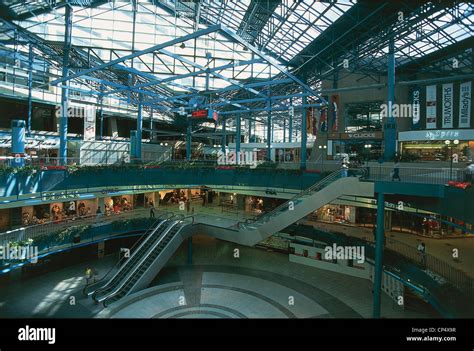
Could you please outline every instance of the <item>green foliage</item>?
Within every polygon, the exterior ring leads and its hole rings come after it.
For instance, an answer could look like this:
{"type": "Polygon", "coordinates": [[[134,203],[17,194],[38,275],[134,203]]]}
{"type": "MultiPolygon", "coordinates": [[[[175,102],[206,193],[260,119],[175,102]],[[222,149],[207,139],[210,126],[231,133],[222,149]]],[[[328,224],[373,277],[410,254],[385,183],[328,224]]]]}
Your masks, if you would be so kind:
{"type": "Polygon", "coordinates": [[[9,167],[0,168],[0,176],[2,176],[12,174],[17,174],[21,176],[30,176],[35,174],[39,172],[39,168],[38,167],[30,166],[17,167],[13,167],[7,166],[9,167]]]}

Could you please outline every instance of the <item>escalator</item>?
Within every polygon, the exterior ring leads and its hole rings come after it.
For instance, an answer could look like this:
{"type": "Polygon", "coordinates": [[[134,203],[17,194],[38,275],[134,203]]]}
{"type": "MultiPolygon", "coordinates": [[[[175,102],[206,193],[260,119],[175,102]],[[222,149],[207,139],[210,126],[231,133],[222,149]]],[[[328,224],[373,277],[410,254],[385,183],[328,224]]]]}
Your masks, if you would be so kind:
{"type": "Polygon", "coordinates": [[[102,288],[97,290],[93,295],[93,299],[98,303],[102,302],[106,306],[118,300],[123,297],[148,286],[149,284],[171,257],[186,237],[181,235],[183,230],[190,224],[186,219],[175,219],[173,218],[166,221],[147,242],[144,248],[131,257],[127,263],[126,268],[120,271],[102,288]]]}
{"type": "Polygon", "coordinates": [[[149,237],[110,281],[92,294],[94,300],[107,306],[123,297],[147,287],[171,257],[185,239],[196,232],[206,233],[217,238],[249,246],[254,246],[259,242],[291,225],[319,208],[343,195],[366,196],[373,196],[374,190],[373,183],[363,182],[358,178],[364,175],[364,169],[353,169],[347,174],[342,170],[335,171],[273,210],[260,216],[252,221],[243,222],[231,227],[222,227],[206,224],[194,225],[194,217],[187,217],[192,219],[192,225],[183,217],[179,219],[173,218],[161,222],[149,237]]]}
{"type": "Polygon", "coordinates": [[[160,232],[167,221],[175,216],[173,213],[167,212],[158,215],[155,221],[145,233],[130,249],[130,257],[121,257],[117,263],[98,281],[85,287],[82,293],[86,296],[91,296],[98,290],[104,288],[112,280],[120,279],[130,268],[140,251],[144,252],[150,246],[154,236],[160,232]]]}
{"type": "Polygon", "coordinates": [[[347,171],[341,170],[337,170],[276,208],[270,212],[264,214],[252,221],[241,222],[233,227],[225,228],[209,225],[202,224],[202,231],[216,238],[248,246],[253,246],[272,235],[295,223],[321,207],[335,200],[343,195],[372,197],[374,193],[374,187],[373,183],[360,181],[360,178],[365,176],[365,169],[352,169],[347,171]]]}

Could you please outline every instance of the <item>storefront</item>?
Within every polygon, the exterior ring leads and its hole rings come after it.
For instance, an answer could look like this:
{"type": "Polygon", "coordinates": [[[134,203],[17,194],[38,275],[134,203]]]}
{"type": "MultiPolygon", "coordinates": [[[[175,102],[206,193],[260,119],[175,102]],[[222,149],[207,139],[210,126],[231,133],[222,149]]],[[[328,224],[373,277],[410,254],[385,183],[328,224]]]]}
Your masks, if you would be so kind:
{"type": "Polygon", "coordinates": [[[320,208],[308,217],[312,220],[323,221],[333,223],[349,223],[356,224],[356,207],[345,205],[335,205],[329,204],[320,208]]]}
{"type": "Polygon", "coordinates": [[[328,140],[327,151],[328,159],[338,159],[341,153],[347,153],[351,158],[356,158],[361,161],[368,160],[376,160],[380,158],[382,154],[383,132],[375,131],[359,131],[361,132],[343,133],[330,133],[328,136],[328,140]]]}
{"type": "Polygon", "coordinates": [[[120,195],[118,196],[107,197],[104,199],[105,211],[106,215],[114,214],[118,214],[122,212],[129,211],[133,209],[133,195],[120,195]]]}
{"type": "Polygon", "coordinates": [[[399,149],[403,160],[410,161],[449,161],[451,155],[457,155],[458,162],[472,162],[474,154],[474,130],[435,130],[415,131],[399,132],[399,149]]]}

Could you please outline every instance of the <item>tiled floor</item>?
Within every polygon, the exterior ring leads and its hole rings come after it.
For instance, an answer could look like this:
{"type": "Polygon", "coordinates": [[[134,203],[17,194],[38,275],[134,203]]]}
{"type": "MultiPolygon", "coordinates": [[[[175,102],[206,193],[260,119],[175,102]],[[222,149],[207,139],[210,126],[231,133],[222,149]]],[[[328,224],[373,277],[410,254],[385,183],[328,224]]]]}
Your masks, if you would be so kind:
{"type": "MultiPolygon", "coordinates": [[[[115,317],[132,317],[159,318],[163,317],[184,318],[206,317],[211,318],[273,317],[277,318],[304,317],[332,318],[336,317],[367,318],[371,316],[372,304],[371,285],[369,281],[325,271],[288,262],[288,256],[198,236],[193,239],[194,247],[193,266],[186,266],[186,244],[182,246],[155,280],[151,289],[139,292],[140,298],[132,295],[126,299],[137,298],[133,303],[125,303],[126,307],[117,309],[111,314],[115,317]],[[239,258],[234,257],[235,249],[239,250],[239,258]],[[294,299],[294,305],[290,304],[291,295],[294,299]]],[[[91,265],[103,274],[116,262],[117,256],[113,255],[91,263],[81,264],[0,288],[0,317],[45,317],[49,318],[106,317],[108,312],[84,297],[81,292],[85,284],[84,267],[91,265]]],[[[382,298],[382,313],[384,317],[423,317],[423,315],[409,311],[404,311],[392,303],[386,295],[382,298]]]]}

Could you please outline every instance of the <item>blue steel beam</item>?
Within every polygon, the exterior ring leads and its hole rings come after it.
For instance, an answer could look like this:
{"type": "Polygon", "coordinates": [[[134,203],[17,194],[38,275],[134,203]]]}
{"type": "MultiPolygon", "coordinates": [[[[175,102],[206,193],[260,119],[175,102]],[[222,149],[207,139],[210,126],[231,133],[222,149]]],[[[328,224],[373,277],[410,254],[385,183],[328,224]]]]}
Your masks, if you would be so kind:
{"type": "Polygon", "coordinates": [[[383,268],[383,260],[384,238],[384,216],[385,208],[384,193],[380,192],[377,195],[377,206],[376,227],[375,250],[375,266],[374,270],[373,301],[373,318],[380,318],[381,314],[381,291],[383,268]]]}
{"type": "Polygon", "coordinates": [[[49,85],[56,85],[63,82],[86,75],[88,75],[93,72],[103,70],[107,68],[128,60],[135,58],[142,55],[151,53],[165,48],[171,46],[205,35],[219,31],[222,27],[220,25],[209,26],[209,27],[181,37],[173,39],[164,43],[156,45],[146,49],[138,51],[133,53],[97,66],[96,66],[62,78],[54,80],[49,85]]]}
{"type": "Polygon", "coordinates": [[[267,157],[266,157],[268,161],[271,161],[271,152],[272,134],[272,114],[271,116],[272,111],[271,106],[271,102],[269,98],[267,101],[267,157]]]}
{"type": "Polygon", "coordinates": [[[242,116],[238,115],[236,117],[236,138],[235,142],[236,148],[237,162],[240,163],[240,159],[241,143],[241,117],[242,116]]]}
{"type": "Polygon", "coordinates": [[[263,53],[257,48],[244,40],[224,26],[221,26],[221,32],[227,37],[237,42],[246,47],[255,54],[259,57],[263,59],[278,70],[281,73],[285,75],[295,82],[301,86],[308,92],[319,99],[325,104],[328,102],[321,96],[321,94],[315,91],[309,86],[287,70],[281,68],[279,62],[270,56],[263,53]]]}
{"type": "Polygon", "coordinates": [[[222,136],[221,145],[221,149],[224,154],[226,153],[226,146],[227,142],[226,131],[226,120],[224,117],[222,120],[223,125],[222,126],[222,136]]]}
{"type": "MultiPolygon", "coordinates": [[[[202,105],[203,108],[212,107],[226,106],[230,104],[235,104],[233,103],[239,104],[252,103],[262,101],[266,101],[270,98],[266,97],[268,98],[254,98],[250,99],[234,100],[230,100],[217,103],[213,103],[202,105]]],[[[287,99],[291,97],[297,97],[310,96],[309,92],[303,94],[292,94],[286,95],[272,96],[271,95],[270,100],[283,100],[287,99]]],[[[185,107],[185,109],[193,109],[193,107],[185,107]]]]}
{"type": "Polygon", "coordinates": [[[136,149],[135,158],[140,161],[141,161],[142,157],[142,130],[143,126],[142,113],[142,105],[141,101],[142,99],[142,95],[140,95],[137,114],[137,120],[136,141],[136,149]]]}
{"type": "Polygon", "coordinates": [[[304,170],[306,169],[307,147],[307,118],[306,120],[307,114],[307,107],[306,109],[307,102],[307,98],[303,96],[303,107],[302,111],[301,128],[301,152],[300,169],[304,170]]]}
{"type": "MultiPolygon", "coordinates": [[[[267,108],[269,107],[261,108],[257,108],[246,110],[236,110],[220,112],[219,115],[242,114],[241,113],[261,112],[265,112],[270,110],[275,111],[284,111],[289,109],[289,106],[285,106],[283,107],[275,107],[267,108]]],[[[305,104],[297,106],[294,106],[295,110],[304,108],[309,107],[321,107],[325,105],[319,104],[305,104]]]]}
{"type": "MultiPolygon", "coordinates": [[[[240,88],[248,91],[258,96],[266,97],[265,96],[265,95],[259,91],[256,90],[248,87],[244,84],[234,79],[228,78],[216,72],[210,72],[212,75],[227,82],[240,88]]],[[[207,69],[203,66],[195,62],[178,55],[175,54],[167,50],[163,49],[159,51],[182,62],[190,65],[201,70],[207,69]]]]}
{"type": "MultiPolygon", "coordinates": [[[[251,88],[269,86],[283,84],[287,84],[292,83],[292,79],[283,79],[281,80],[272,80],[268,81],[260,82],[245,84],[245,87],[249,87],[251,88]]],[[[175,101],[178,99],[190,98],[192,97],[199,96],[202,94],[183,94],[168,98],[155,99],[148,102],[149,104],[156,103],[164,101],[175,101]]],[[[214,91],[208,91],[209,94],[228,91],[241,89],[235,86],[230,86],[214,91]]]]}
{"type": "MultiPolygon", "coordinates": [[[[233,63],[215,67],[213,68],[208,68],[194,72],[186,73],[187,74],[174,75],[170,77],[162,79],[156,79],[161,83],[165,83],[180,79],[182,79],[209,73],[216,71],[224,70],[229,68],[233,68],[241,66],[247,66],[256,63],[260,63],[265,62],[261,59],[254,59],[252,60],[240,61],[236,61],[233,63]]],[[[140,88],[141,88],[157,84],[153,82],[147,82],[149,83],[138,84],[134,86],[140,88]]]]}
{"type": "Polygon", "coordinates": [[[29,46],[28,67],[28,112],[27,133],[29,137],[31,133],[32,115],[32,100],[33,80],[32,76],[33,68],[33,48],[31,44],[29,46]]]}
{"type": "MultiPolygon", "coordinates": [[[[160,94],[145,90],[137,89],[135,89],[132,87],[125,86],[117,83],[111,82],[105,80],[90,76],[89,76],[82,77],[86,80],[89,80],[96,81],[96,82],[116,88],[123,88],[125,92],[127,90],[139,93],[145,95],[153,96],[154,97],[161,98],[160,102],[161,101],[165,101],[166,99],[161,95],[160,94]]],[[[170,112],[170,110],[172,109],[157,105],[153,107],[156,108],[166,112],[170,112]]],[[[148,104],[142,103],[142,105],[146,105],[148,104]]],[[[101,95],[106,95],[105,93],[101,95]]],[[[184,101],[181,102],[185,103],[184,101]]]]}
{"type": "Polygon", "coordinates": [[[64,40],[63,63],[62,75],[61,106],[61,111],[59,125],[59,137],[60,141],[59,150],[59,158],[61,166],[67,164],[67,143],[68,121],[68,98],[69,92],[68,88],[70,76],[69,75],[69,54],[72,44],[72,14],[73,10],[71,5],[67,5],[65,8],[65,25],[64,40]]]}
{"type": "Polygon", "coordinates": [[[395,49],[394,40],[392,37],[389,41],[388,66],[388,83],[387,87],[388,93],[387,101],[388,107],[388,117],[384,125],[384,160],[391,160],[395,154],[396,146],[396,122],[393,116],[392,111],[392,107],[395,101],[395,49]]]}

